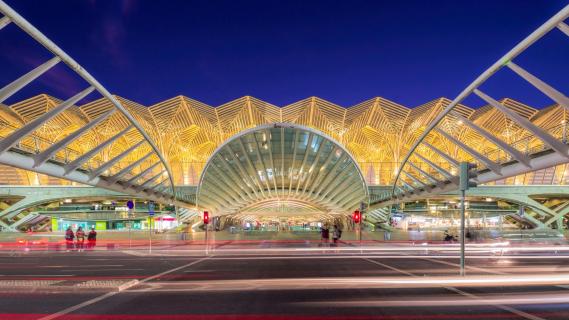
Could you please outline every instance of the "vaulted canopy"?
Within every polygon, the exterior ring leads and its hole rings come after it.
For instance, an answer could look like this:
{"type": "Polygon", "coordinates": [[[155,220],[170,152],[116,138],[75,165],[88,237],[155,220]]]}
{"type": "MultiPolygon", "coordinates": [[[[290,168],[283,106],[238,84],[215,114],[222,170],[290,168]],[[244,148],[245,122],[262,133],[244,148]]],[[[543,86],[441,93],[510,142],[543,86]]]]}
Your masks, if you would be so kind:
{"type": "Polygon", "coordinates": [[[325,213],[347,213],[359,207],[360,203],[367,200],[367,187],[358,165],[348,151],[330,137],[314,129],[297,125],[285,124],[262,125],[242,132],[229,139],[216,150],[208,161],[201,177],[198,193],[198,204],[202,209],[211,211],[213,215],[219,215],[249,212],[259,212],[285,206],[297,208],[296,214],[320,212],[325,213]]]}

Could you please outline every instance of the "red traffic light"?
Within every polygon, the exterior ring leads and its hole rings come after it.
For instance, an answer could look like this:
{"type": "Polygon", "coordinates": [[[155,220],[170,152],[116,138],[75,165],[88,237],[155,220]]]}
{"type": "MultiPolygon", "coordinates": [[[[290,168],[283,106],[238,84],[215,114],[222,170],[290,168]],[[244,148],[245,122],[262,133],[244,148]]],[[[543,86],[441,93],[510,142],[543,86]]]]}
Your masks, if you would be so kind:
{"type": "Polygon", "coordinates": [[[357,211],[354,211],[353,216],[353,222],[357,224],[360,223],[361,219],[361,214],[359,210],[355,210],[357,211]]]}
{"type": "Polygon", "coordinates": [[[208,223],[209,225],[209,215],[208,211],[204,211],[203,216],[203,223],[207,225],[208,223]]]}

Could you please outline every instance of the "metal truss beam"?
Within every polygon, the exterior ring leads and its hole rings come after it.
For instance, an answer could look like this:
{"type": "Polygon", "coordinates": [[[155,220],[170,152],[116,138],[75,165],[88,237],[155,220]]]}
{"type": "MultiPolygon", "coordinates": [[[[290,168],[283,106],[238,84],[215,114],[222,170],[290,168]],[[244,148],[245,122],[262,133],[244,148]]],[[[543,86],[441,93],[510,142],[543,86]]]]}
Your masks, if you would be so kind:
{"type": "Polygon", "coordinates": [[[90,175],[91,179],[95,177],[99,176],[109,169],[119,161],[125,157],[139,147],[147,141],[143,140],[142,140],[137,143],[121,153],[117,156],[110,160],[106,162],[97,168],[92,171],[90,175]]]}
{"type": "Polygon", "coordinates": [[[547,96],[564,108],[564,109],[569,110],[569,99],[563,94],[540,79],[525,70],[514,63],[510,61],[506,66],[508,67],[518,75],[531,84],[547,96]]]}
{"type": "Polygon", "coordinates": [[[34,156],[35,166],[39,165],[43,163],[53,156],[60,150],[78,138],[89,130],[93,128],[100,123],[105,120],[113,114],[116,110],[110,110],[96,119],[92,121],[87,124],[64,138],[51,146],[42,152],[34,156]]]}
{"type": "MultiPolygon", "coordinates": [[[[62,60],[58,57],[54,57],[49,60],[11,83],[0,90],[0,103],[4,102],[4,101],[34,80],[49,70],[62,60]]],[[[4,18],[7,19],[7,17],[4,18]]]]}
{"type": "MultiPolygon", "coordinates": [[[[4,101],[11,96],[49,70],[59,62],[63,62],[70,69],[89,84],[89,88],[69,99],[58,106],[19,128],[9,136],[0,141],[0,156],[6,159],[11,159],[13,152],[9,151],[22,139],[31,134],[39,127],[45,124],[59,114],[72,106],[92,92],[96,91],[112,103],[113,107],[121,113],[129,123],[129,128],[134,127],[157,156],[163,168],[167,171],[171,189],[171,195],[162,194],[162,200],[176,196],[171,170],[160,150],[139,123],[115,97],[75,60],[4,2],[0,0],[0,12],[5,16],[0,19],[0,30],[9,23],[13,23],[38,43],[53,54],[53,58],[12,82],[0,90],[0,103],[4,101]]],[[[34,171],[39,173],[40,168],[48,164],[47,160],[68,144],[98,124],[111,114],[106,114],[101,118],[96,119],[95,123],[91,122],[80,128],[62,140],[55,143],[46,150],[36,155],[31,155],[25,151],[19,151],[20,154],[33,160],[34,166],[25,166],[26,170],[34,171]]],[[[84,174],[77,171],[82,164],[94,157],[98,153],[91,150],[69,164],[52,163],[51,165],[59,165],[65,174],[58,176],[63,179],[71,179],[76,174],[84,174]]],[[[90,175],[88,180],[81,182],[91,185],[98,180],[96,176],[103,172],[98,168],[90,175]]],[[[100,187],[110,189],[121,186],[107,184],[100,187]]],[[[98,152],[105,146],[94,147],[98,152]]],[[[121,135],[117,135],[106,144],[110,143],[121,135]]]]}
{"type": "Polygon", "coordinates": [[[563,22],[560,22],[558,26],[557,26],[562,32],[568,36],[569,36],[569,26],[563,22]]]}
{"type": "Polygon", "coordinates": [[[112,184],[118,181],[121,177],[130,172],[137,166],[139,165],[147,159],[152,155],[153,155],[153,152],[150,152],[145,155],[139,159],[135,161],[120,171],[109,178],[107,179],[107,183],[112,184]]]}
{"type": "Polygon", "coordinates": [[[112,137],[108,139],[86,153],[71,162],[65,166],[65,175],[66,175],[80,167],[92,158],[97,154],[103,149],[124,135],[134,127],[129,126],[118,133],[112,137]]]}
{"type": "MultiPolygon", "coordinates": [[[[457,161],[452,159],[436,148],[425,141],[426,137],[434,131],[437,131],[486,166],[490,170],[480,170],[478,179],[479,183],[488,182],[539,169],[544,168],[544,164],[554,165],[569,162],[569,147],[523,117],[481,92],[478,88],[501,69],[507,66],[532,85],[565,108],[567,108],[567,97],[541,80],[516,65],[511,61],[553,29],[558,28],[568,35],[568,27],[563,21],[569,17],[569,4],[560,11],[529,35],[482,73],[439,113],[427,127],[409,149],[396,173],[390,196],[379,200],[378,205],[386,205],[392,203],[396,193],[397,184],[401,181],[400,177],[411,156],[416,154],[417,147],[422,143],[456,167],[457,161]],[[550,153],[544,150],[536,155],[521,155],[510,147],[503,148],[514,158],[514,162],[497,163],[485,157],[469,146],[437,127],[441,121],[457,106],[473,93],[477,95],[495,108],[503,112],[506,116],[531,133],[552,149],[555,153],[550,153]]],[[[435,187],[430,194],[437,193],[455,187],[455,182],[448,180],[443,187],[435,187]]],[[[405,201],[413,199],[416,195],[397,196],[397,201],[405,201]]],[[[499,140],[485,137],[489,140],[500,146],[499,140]]],[[[487,135],[486,131],[476,130],[483,135],[487,135]]]]}
{"type": "Polygon", "coordinates": [[[505,114],[519,125],[534,135],[545,144],[564,156],[569,157],[569,146],[563,143],[552,136],[543,129],[537,126],[532,123],[527,119],[521,116],[517,113],[507,108],[500,103],[484,93],[475,88],[474,93],[482,99],[491,105],[505,114]]]}
{"type": "Polygon", "coordinates": [[[477,125],[476,124],[457,113],[453,113],[453,116],[457,117],[461,121],[468,126],[493,143],[498,146],[511,156],[514,159],[526,165],[530,164],[529,163],[529,158],[516,149],[512,147],[508,144],[477,125]]]}
{"type": "Polygon", "coordinates": [[[5,16],[6,17],[1,18],[0,21],[0,30],[1,30],[11,22],[9,18],[5,16]]]}
{"type": "Polygon", "coordinates": [[[498,174],[500,173],[500,168],[499,164],[489,159],[477,151],[467,145],[461,141],[449,134],[445,131],[439,128],[435,128],[435,132],[436,131],[450,141],[471,155],[477,160],[481,162],[488,168],[498,174]]]}
{"type": "Polygon", "coordinates": [[[56,107],[39,117],[28,123],[24,126],[20,128],[9,136],[5,138],[0,141],[0,153],[6,152],[9,149],[15,145],[21,140],[36,130],[42,125],[55,117],[59,114],[67,109],[85,97],[95,89],[92,87],[90,87],[70,98],[56,107]]]}

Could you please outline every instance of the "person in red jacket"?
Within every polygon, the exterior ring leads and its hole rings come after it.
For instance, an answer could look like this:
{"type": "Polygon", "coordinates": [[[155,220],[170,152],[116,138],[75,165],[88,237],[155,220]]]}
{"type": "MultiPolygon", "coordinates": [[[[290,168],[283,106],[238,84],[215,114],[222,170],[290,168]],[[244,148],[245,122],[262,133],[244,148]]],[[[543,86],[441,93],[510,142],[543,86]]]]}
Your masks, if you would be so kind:
{"type": "Polygon", "coordinates": [[[89,250],[93,250],[96,245],[97,231],[96,233],[95,228],[91,228],[90,233],[89,231],[87,239],[88,241],[88,248],[89,250]]]}
{"type": "Polygon", "coordinates": [[[79,252],[85,251],[84,250],[85,233],[82,228],[80,226],[76,232],[77,242],[77,248],[79,252]]]}
{"type": "Polygon", "coordinates": [[[75,237],[73,230],[72,231],[71,226],[69,226],[66,231],[65,235],[66,247],[67,252],[73,250],[73,241],[75,237]]]}

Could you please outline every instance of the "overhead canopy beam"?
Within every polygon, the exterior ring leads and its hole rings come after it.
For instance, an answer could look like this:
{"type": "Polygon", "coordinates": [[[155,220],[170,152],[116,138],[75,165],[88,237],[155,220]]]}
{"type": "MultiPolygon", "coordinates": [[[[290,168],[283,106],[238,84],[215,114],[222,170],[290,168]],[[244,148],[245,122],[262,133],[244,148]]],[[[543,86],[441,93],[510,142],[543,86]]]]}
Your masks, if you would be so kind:
{"type": "Polygon", "coordinates": [[[499,175],[501,170],[499,164],[489,159],[480,153],[454,137],[443,130],[439,128],[435,128],[435,131],[442,135],[456,145],[471,155],[477,160],[481,162],[489,169],[493,171],[499,175]]]}
{"type": "MultiPolygon", "coordinates": [[[[24,87],[31,82],[49,70],[62,60],[58,57],[54,57],[49,60],[26,74],[17,79],[0,90],[0,103],[4,102],[4,101],[24,87]]],[[[6,16],[2,19],[8,19],[6,16]]],[[[0,21],[0,30],[2,24],[0,21]]]]}
{"type": "Polygon", "coordinates": [[[440,181],[422,169],[417,165],[410,161],[409,160],[409,165],[411,166],[420,173],[424,176],[432,182],[430,183],[437,184],[442,182],[440,181]]]}
{"type": "Polygon", "coordinates": [[[135,167],[139,165],[147,159],[152,155],[153,155],[153,151],[146,154],[146,155],[135,161],[117,173],[112,176],[108,179],[107,178],[107,183],[111,184],[116,182],[124,175],[132,171],[135,167]]]}
{"type": "Polygon", "coordinates": [[[47,122],[79,101],[84,98],[94,90],[94,87],[89,87],[62,103],[57,106],[46,113],[38,117],[24,126],[20,128],[9,136],[5,138],[0,141],[0,153],[6,152],[9,149],[15,145],[21,140],[36,130],[42,125],[47,122]]]}
{"type": "Polygon", "coordinates": [[[569,26],[563,22],[560,22],[558,26],[557,26],[559,29],[560,30],[568,36],[569,36],[569,26]]]}
{"type": "Polygon", "coordinates": [[[421,142],[426,146],[444,159],[449,163],[455,167],[458,168],[459,166],[458,161],[452,158],[448,155],[434,146],[429,143],[425,141],[421,142]]]}
{"type": "Polygon", "coordinates": [[[525,70],[514,63],[510,61],[506,66],[535,87],[543,93],[565,109],[565,110],[569,110],[569,99],[565,95],[530,73],[525,70]]]}
{"type": "Polygon", "coordinates": [[[6,16],[5,16],[0,19],[0,30],[2,29],[10,23],[12,21],[6,16]]]}
{"type": "Polygon", "coordinates": [[[485,138],[501,148],[513,158],[519,162],[529,167],[529,158],[513,147],[509,144],[503,141],[487,131],[466,118],[457,113],[453,113],[453,116],[457,117],[458,119],[471,128],[476,131],[485,138]]]}
{"type": "Polygon", "coordinates": [[[521,116],[517,113],[511,110],[489,96],[475,88],[474,93],[489,104],[497,109],[513,120],[519,125],[534,135],[544,143],[550,147],[557,152],[565,156],[565,157],[569,157],[569,146],[563,143],[552,136],[543,129],[537,126],[532,123],[527,119],[521,116]]]}
{"type": "Polygon", "coordinates": [[[126,188],[133,184],[139,179],[144,176],[161,163],[160,162],[160,161],[157,162],[151,165],[147,168],[138,174],[131,178],[125,183],[124,188],[126,188]]]}
{"type": "MultiPolygon", "coordinates": [[[[57,62],[62,61],[77,75],[86,81],[92,88],[97,90],[102,96],[110,101],[114,106],[144,138],[156,155],[168,173],[172,190],[172,195],[175,196],[174,183],[169,165],[162,155],[161,151],[156,145],[148,134],[144,129],[132,115],[120,102],[83,67],[63,50],[19,14],[4,2],[0,0],[0,11],[4,16],[1,21],[4,25],[10,21],[17,26],[54,55],[54,59],[38,69],[31,72],[17,80],[6,88],[1,94],[0,100],[3,101],[9,96],[28,83],[52,67],[57,62]]],[[[0,156],[4,152],[10,148],[0,148],[0,156]]],[[[6,141],[6,145],[11,145],[10,141],[6,141]]],[[[67,172],[68,176],[72,172],[67,172]]]]}
{"type": "Polygon", "coordinates": [[[61,149],[65,147],[72,142],[78,138],[86,132],[94,127],[106,119],[114,113],[116,109],[112,109],[99,117],[93,121],[92,121],[87,124],[64,138],[51,146],[42,152],[33,157],[35,163],[34,167],[39,165],[43,163],[53,156],[61,149]]]}
{"type": "Polygon", "coordinates": [[[146,140],[142,140],[130,147],[117,156],[110,160],[105,163],[91,172],[90,176],[92,180],[95,177],[100,175],[110,168],[119,161],[125,157],[141,145],[146,142],[146,140]]]}
{"type": "Polygon", "coordinates": [[[131,125],[121,131],[89,151],[76,159],[65,166],[65,175],[66,175],[80,167],[92,158],[97,154],[103,149],[127,133],[127,132],[134,127],[131,125]]]}
{"type": "Polygon", "coordinates": [[[449,180],[451,180],[456,177],[452,175],[452,174],[436,164],[425,157],[416,152],[414,155],[416,156],[424,162],[426,163],[432,167],[437,171],[444,177],[449,180]]]}

